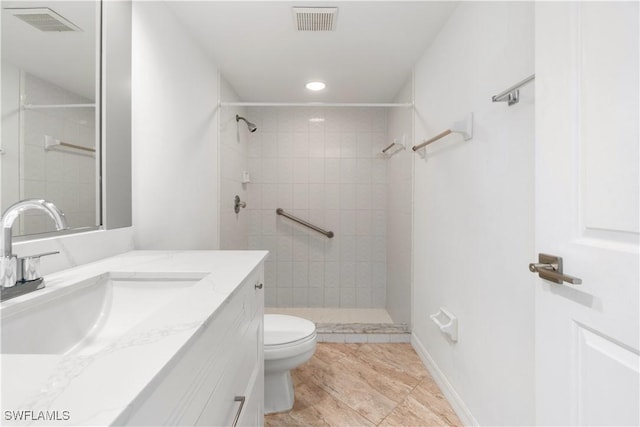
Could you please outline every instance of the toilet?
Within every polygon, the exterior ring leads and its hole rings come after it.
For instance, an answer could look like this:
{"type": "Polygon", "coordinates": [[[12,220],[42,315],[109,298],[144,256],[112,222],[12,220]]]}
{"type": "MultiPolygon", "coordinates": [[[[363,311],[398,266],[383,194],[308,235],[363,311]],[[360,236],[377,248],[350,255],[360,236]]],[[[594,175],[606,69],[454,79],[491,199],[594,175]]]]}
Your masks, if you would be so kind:
{"type": "Polygon", "coordinates": [[[316,346],[316,331],[315,324],[308,320],[294,316],[275,314],[265,314],[264,319],[264,361],[265,381],[264,386],[265,414],[287,411],[293,407],[294,399],[294,391],[290,371],[309,360],[313,356],[316,346]]]}

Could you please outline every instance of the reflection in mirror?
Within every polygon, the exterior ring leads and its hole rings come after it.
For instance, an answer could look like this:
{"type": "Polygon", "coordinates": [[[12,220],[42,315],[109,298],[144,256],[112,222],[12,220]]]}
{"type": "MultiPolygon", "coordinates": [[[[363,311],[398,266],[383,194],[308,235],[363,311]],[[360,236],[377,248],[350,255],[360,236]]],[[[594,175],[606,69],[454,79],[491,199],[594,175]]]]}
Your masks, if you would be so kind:
{"type": "MultiPolygon", "coordinates": [[[[2,1],[1,19],[2,133],[0,163],[0,211],[18,201],[28,198],[42,198],[52,201],[65,213],[70,228],[79,229],[100,226],[99,159],[99,108],[100,1],[41,1],[2,1]]],[[[27,235],[53,231],[50,221],[39,212],[24,214],[14,228],[14,235],[27,235]]]]}

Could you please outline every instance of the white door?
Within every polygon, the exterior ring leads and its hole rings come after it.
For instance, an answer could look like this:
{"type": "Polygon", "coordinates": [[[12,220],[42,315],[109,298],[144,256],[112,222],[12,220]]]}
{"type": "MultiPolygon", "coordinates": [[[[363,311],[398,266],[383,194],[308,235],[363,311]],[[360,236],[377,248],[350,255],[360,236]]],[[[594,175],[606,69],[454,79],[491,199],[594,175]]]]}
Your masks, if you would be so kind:
{"type": "Polygon", "coordinates": [[[582,278],[582,285],[557,284],[536,277],[536,422],[540,425],[640,425],[639,390],[639,110],[639,2],[536,2],[536,243],[537,251],[563,257],[565,273],[582,278]]]}

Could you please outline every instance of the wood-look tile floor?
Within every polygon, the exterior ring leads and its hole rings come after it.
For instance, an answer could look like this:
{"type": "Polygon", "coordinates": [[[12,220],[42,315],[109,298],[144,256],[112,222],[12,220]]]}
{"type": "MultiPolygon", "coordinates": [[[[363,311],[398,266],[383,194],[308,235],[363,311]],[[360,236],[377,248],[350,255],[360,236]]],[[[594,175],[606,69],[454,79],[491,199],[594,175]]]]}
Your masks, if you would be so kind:
{"type": "Polygon", "coordinates": [[[290,426],[460,426],[460,421],[422,363],[410,344],[348,344],[318,343],[313,359],[291,372],[295,389],[295,402],[292,411],[265,416],[265,427],[290,426]]]}

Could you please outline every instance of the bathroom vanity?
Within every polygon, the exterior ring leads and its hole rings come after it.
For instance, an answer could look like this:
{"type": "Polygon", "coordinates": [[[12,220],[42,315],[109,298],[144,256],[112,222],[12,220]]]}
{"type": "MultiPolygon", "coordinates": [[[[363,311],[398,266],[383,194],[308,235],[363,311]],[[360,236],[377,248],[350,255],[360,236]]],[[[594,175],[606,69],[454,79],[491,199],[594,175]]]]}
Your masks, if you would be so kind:
{"type": "Polygon", "coordinates": [[[47,288],[1,303],[0,312],[2,323],[2,425],[236,425],[257,426],[263,424],[263,273],[264,251],[135,251],[44,277],[47,288]]]}

